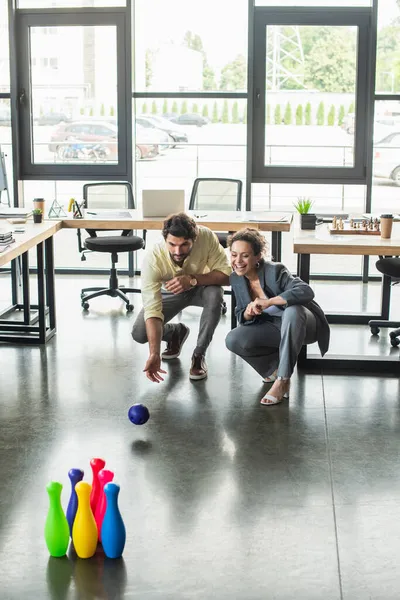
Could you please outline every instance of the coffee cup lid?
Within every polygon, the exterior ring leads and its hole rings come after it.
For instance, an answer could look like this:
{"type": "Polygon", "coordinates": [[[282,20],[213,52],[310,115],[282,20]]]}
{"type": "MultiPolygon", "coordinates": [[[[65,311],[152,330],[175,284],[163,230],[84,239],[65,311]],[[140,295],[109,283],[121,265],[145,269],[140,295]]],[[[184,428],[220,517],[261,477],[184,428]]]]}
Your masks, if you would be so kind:
{"type": "Polygon", "coordinates": [[[393,218],[393,214],[383,214],[382,213],[381,218],[393,218]]]}

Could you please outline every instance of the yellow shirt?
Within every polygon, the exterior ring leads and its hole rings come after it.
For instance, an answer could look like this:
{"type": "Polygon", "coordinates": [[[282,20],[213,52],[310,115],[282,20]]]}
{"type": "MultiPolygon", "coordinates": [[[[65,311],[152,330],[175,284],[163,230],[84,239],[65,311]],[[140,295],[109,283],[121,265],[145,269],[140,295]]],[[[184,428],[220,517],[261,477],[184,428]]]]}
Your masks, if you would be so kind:
{"type": "Polygon", "coordinates": [[[162,309],[162,297],[161,292],[162,284],[176,276],[185,274],[190,275],[202,274],[216,270],[229,276],[232,271],[225,253],[216,236],[210,229],[198,225],[198,235],[193,245],[191,252],[184,262],[182,266],[175,264],[170,255],[164,240],[154,245],[146,254],[143,262],[142,273],[142,296],[145,320],[154,317],[164,320],[162,309]]]}

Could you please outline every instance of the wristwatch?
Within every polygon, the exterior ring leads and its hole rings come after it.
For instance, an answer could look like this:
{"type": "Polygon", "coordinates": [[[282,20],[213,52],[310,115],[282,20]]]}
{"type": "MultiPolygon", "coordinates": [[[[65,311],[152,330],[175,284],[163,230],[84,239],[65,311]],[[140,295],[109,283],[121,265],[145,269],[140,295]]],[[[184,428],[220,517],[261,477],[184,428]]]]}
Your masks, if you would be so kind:
{"type": "Polygon", "coordinates": [[[195,276],[191,276],[190,280],[189,282],[191,287],[196,287],[198,283],[197,278],[195,276]]]}

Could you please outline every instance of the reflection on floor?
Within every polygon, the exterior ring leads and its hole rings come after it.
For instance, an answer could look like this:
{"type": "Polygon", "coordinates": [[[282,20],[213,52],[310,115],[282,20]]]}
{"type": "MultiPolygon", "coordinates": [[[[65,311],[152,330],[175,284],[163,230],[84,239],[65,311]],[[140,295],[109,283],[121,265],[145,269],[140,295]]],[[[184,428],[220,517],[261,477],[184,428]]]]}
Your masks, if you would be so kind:
{"type": "MultiPolygon", "coordinates": [[[[134,295],[135,314],[127,316],[119,299],[104,298],[93,301],[88,315],[81,312],[78,293],[84,282],[61,276],[57,280],[58,332],[45,349],[2,345],[0,424],[0,587],[3,600],[138,599],[143,600],[212,599],[275,600],[307,599],[390,600],[398,597],[400,534],[398,499],[400,492],[400,382],[394,377],[295,374],[289,403],[264,408],[258,403],[266,388],[248,366],[223,348],[230,318],[222,318],[208,355],[209,379],[194,383],[187,379],[191,352],[195,344],[200,309],[188,309],[181,317],[192,329],[181,358],[167,365],[168,375],[163,385],[150,384],[142,372],[148,348],[134,344],[128,333],[141,301],[134,295]],[[69,498],[68,469],[82,467],[89,482],[89,459],[95,456],[103,456],[121,486],[120,504],[127,528],[127,543],[122,561],[106,560],[100,549],[92,560],[78,560],[72,551],[66,559],[49,559],[42,532],[47,510],[46,483],[52,479],[62,481],[64,508],[69,498]],[[144,402],[152,412],[149,422],[141,427],[130,424],[126,411],[135,402],[144,402]]],[[[340,327],[340,335],[333,334],[333,345],[344,350],[369,351],[371,340],[368,328],[340,327]]],[[[391,351],[385,334],[372,344],[381,354],[391,351]]]]}

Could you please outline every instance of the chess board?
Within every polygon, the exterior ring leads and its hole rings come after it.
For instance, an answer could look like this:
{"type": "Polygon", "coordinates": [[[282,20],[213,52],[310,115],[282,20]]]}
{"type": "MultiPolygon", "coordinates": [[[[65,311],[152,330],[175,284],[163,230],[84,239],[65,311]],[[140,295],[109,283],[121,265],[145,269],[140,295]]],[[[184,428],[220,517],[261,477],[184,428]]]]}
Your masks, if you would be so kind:
{"type": "Polygon", "coordinates": [[[344,228],[340,229],[336,228],[334,230],[331,223],[328,228],[331,235],[354,235],[381,236],[381,230],[359,228],[361,229],[352,228],[349,223],[343,223],[344,228]]]}

